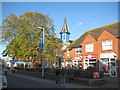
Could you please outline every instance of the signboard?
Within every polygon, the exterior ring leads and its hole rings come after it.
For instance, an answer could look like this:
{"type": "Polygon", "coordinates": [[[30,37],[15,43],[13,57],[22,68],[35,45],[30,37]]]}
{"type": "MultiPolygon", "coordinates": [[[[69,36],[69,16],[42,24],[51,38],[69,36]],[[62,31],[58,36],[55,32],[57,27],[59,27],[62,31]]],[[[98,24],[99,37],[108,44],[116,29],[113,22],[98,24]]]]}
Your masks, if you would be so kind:
{"type": "Polygon", "coordinates": [[[18,62],[18,60],[10,60],[10,62],[14,64],[16,62],[18,62]]]}
{"type": "Polygon", "coordinates": [[[84,55],[84,58],[88,59],[95,58],[96,58],[96,54],[91,54],[89,55],[84,55]]]}
{"type": "Polygon", "coordinates": [[[44,48],[44,44],[43,39],[40,39],[40,50],[43,50],[44,48]]]}
{"type": "Polygon", "coordinates": [[[69,58],[65,58],[66,61],[71,61],[73,59],[69,58]]]}
{"type": "Polygon", "coordinates": [[[115,58],[116,56],[116,54],[114,53],[101,53],[100,56],[100,58],[115,58]]]}
{"type": "Polygon", "coordinates": [[[93,78],[100,78],[100,72],[93,72],[93,78]]]}
{"type": "Polygon", "coordinates": [[[78,57],[75,57],[75,60],[81,60],[82,58],[82,56],[78,57]]]}

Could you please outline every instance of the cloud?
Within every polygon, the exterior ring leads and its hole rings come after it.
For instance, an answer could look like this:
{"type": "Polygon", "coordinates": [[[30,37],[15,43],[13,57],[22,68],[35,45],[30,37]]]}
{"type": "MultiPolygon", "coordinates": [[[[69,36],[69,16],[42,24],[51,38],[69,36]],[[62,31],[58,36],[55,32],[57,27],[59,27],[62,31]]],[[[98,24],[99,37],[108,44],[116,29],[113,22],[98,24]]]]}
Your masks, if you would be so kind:
{"type": "Polygon", "coordinates": [[[92,22],[90,23],[92,24],[96,24],[96,22],[94,21],[92,22]]]}
{"type": "Polygon", "coordinates": [[[78,25],[80,26],[84,23],[81,22],[79,22],[78,25]]]}

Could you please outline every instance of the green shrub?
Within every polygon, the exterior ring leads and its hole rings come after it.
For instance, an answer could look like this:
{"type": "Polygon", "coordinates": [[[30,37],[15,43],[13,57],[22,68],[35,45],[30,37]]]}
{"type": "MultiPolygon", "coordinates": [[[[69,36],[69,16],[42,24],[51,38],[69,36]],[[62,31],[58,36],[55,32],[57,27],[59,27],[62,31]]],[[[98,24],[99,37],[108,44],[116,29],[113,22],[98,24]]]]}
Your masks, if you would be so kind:
{"type": "Polygon", "coordinates": [[[81,69],[74,69],[73,73],[74,77],[81,77],[82,79],[84,72],[83,74],[83,70],[81,69]]]}
{"type": "Polygon", "coordinates": [[[98,72],[98,69],[95,67],[88,67],[84,72],[84,78],[93,78],[93,72],[98,72]]]}

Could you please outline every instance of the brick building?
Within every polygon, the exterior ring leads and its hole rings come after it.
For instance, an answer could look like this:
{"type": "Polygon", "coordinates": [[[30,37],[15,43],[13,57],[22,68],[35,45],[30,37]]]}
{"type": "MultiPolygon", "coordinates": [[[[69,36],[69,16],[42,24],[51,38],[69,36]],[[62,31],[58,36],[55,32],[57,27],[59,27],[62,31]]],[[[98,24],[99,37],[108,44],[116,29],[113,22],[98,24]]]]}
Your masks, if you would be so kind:
{"type": "Polygon", "coordinates": [[[120,76],[120,72],[118,72],[120,61],[120,32],[118,32],[118,26],[120,25],[120,21],[119,23],[115,23],[98,28],[85,32],[82,36],[68,46],[64,53],[64,58],[65,62],[71,61],[70,66],[74,67],[75,68],[82,67],[84,69],[88,68],[89,66],[98,67],[100,71],[104,71],[105,74],[116,77],[119,73],[120,76]]]}

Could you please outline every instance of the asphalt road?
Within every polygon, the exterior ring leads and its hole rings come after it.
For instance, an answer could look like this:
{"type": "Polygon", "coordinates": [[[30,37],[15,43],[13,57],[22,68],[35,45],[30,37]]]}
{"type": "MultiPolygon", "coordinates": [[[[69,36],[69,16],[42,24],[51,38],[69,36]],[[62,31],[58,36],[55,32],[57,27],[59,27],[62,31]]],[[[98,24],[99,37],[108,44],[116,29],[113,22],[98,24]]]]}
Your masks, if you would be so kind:
{"type": "Polygon", "coordinates": [[[47,82],[43,79],[38,79],[25,76],[16,74],[14,73],[9,72],[7,75],[8,83],[8,88],[63,88],[60,86],[55,84],[55,82],[50,83],[50,82],[51,81],[47,82]]]}

